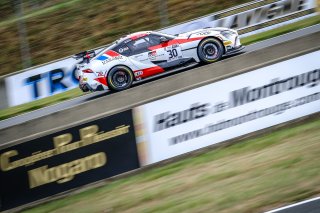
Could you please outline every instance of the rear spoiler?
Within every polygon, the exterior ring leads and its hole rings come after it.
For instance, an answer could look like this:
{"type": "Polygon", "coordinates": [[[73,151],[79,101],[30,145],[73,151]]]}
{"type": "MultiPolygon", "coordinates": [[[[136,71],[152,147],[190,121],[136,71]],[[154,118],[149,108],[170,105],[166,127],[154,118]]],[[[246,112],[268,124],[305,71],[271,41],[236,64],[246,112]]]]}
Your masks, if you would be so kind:
{"type": "Polygon", "coordinates": [[[87,51],[88,50],[81,52],[74,55],[73,58],[78,59],[82,58],[83,59],[88,59],[92,58],[96,56],[96,54],[94,50],[89,50],[87,51]]]}

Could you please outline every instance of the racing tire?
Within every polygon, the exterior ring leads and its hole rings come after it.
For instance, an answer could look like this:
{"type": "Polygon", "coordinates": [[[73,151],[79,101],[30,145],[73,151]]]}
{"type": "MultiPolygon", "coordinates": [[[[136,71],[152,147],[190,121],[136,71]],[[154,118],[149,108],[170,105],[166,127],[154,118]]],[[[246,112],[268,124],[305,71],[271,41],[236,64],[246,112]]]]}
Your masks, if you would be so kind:
{"type": "Polygon", "coordinates": [[[88,92],[89,90],[88,86],[86,85],[80,85],[79,83],[79,88],[84,92],[88,92]]]}
{"type": "Polygon", "coordinates": [[[215,62],[219,60],[222,56],[224,51],[223,46],[219,40],[215,38],[210,38],[212,37],[202,40],[198,46],[197,50],[198,56],[201,62],[207,64],[215,62]]]}
{"type": "Polygon", "coordinates": [[[114,91],[119,91],[124,90],[128,88],[132,85],[133,80],[133,76],[132,72],[128,67],[124,66],[115,66],[117,67],[113,67],[109,72],[107,76],[107,80],[109,88],[114,91]]]}

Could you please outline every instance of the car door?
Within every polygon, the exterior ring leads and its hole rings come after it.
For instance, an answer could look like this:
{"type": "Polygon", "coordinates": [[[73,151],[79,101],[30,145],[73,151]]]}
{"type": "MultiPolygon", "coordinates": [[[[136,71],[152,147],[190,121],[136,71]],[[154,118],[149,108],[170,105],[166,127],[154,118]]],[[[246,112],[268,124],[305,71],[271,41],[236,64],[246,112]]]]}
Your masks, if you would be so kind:
{"type": "Polygon", "coordinates": [[[140,69],[144,69],[151,66],[155,66],[154,65],[149,58],[149,49],[148,49],[151,45],[146,38],[146,36],[136,39],[132,40],[131,41],[127,43],[127,45],[131,50],[131,55],[129,58],[134,61],[134,62],[140,69]]]}
{"type": "Polygon", "coordinates": [[[161,43],[161,35],[151,34],[147,35],[131,41],[127,43],[128,46],[131,50],[132,54],[130,57],[133,63],[141,69],[138,76],[143,78],[157,74],[169,69],[179,64],[179,61],[182,57],[182,52],[179,43],[171,38],[163,38],[161,43]]]}
{"type": "Polygon", "coordinates": [[[150,38],[147,34],[146,36],[140,37],[136,39],[132,40],[126,44],[130,49],[131,51],[131,55],[129,58],[140,70],[134,72],[135,75],[137,80],[144,78],[155,75],[159,73],[164,72],[164,70],[160,65],[159,67],[155,61],[160,60],[164,60],[164,54],[157,54],[158,51],[151,51],[150,52],[149,47],[154,46],[154,43],[150,42],[150,38]]]}
{"type": "Polygon", "coordinates": [[[183,57],[181,49],[181,47],[178,41],[173,38],[170,38],[160,34],[151,34],[148,36],[150,40],[150,42],[153,45],[148,48],[150,50],[150,54],[155,56],[153,62],[165,69],[168,70],[179,65],[183,57]]]}

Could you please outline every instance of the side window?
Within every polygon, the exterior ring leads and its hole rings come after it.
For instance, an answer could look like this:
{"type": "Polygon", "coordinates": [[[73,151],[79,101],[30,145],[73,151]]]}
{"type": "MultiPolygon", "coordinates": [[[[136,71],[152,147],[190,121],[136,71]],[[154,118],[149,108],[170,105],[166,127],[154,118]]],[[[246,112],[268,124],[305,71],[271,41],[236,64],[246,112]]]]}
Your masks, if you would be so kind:
{"type": "Polygon", "coordinates": [[[131,55],[139,54],[150,50],[148,48],[152,46],[158,45],[162,42],[160,42],[160,37],[162,36],[158,35],[150,34],[150,35],[131,41],[127,43],[128,47],[132,50],[131,55]]]}
{"type": "Polygon", "coordinates": [[[125,44],[122,44],[118,46],[113,49],[114,51],[120,54],[125,56],[129,56],[131,55],[131,51],[129,47],[125,44]]]}
{"type": "Polygon", "coordinates": [[[132,48],[132,53],[133,55],[136,54],[142,53],[148,51],[148,47],[150,46],[149,42],[145,39],[145,37],[142,38],[140,38],[136,40],[134,40],[128,43],[128,47],[129,46],[131,50],[132,48]]]}
{"type": "Polygon", "coordinates": [[[151,34],[147,37],[149,37],[149,42],[151,45],[152,46],[159,45],[161,43],[160,40],[160,36],[151,34]]]}

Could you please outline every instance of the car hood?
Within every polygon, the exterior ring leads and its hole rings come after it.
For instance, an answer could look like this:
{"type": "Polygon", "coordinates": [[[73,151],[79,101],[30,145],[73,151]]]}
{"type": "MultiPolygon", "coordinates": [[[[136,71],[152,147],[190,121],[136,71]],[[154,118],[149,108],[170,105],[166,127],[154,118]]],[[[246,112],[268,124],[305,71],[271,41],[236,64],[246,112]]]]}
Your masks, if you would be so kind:
{"type": "Polygon", "coordinates": [[[200,33],[201,32],[206,31],[210,31],[212,33],[220,33],[222,31],[229,30],[234,31],[228,28],[219,27],[213,28],[209,27],[211,28],[205,28],[191,31],[184,33],[178,35],[178,37],[187,37],[191,35],[192,34],[200,33]]]}

